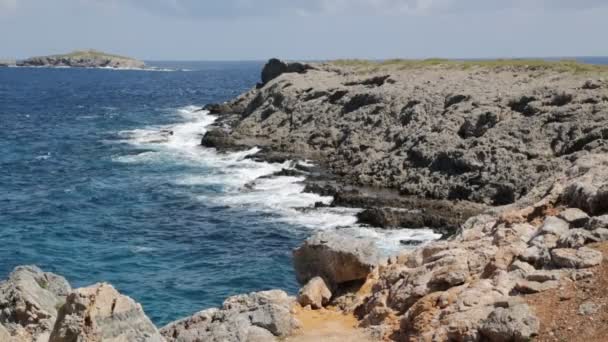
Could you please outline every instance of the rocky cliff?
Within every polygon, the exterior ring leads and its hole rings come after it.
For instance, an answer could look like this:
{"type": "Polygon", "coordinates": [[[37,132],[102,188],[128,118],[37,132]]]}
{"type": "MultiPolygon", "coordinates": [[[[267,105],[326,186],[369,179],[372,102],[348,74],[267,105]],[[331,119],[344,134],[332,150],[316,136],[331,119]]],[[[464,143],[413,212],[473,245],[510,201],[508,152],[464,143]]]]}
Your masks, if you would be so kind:
{"type": "Polygon", "coordinates": [[[145,68],[145,62],[128,57],[109,54],[94,50],[87,50],[85,51],[76,51],[68,54],[33,57],[23,60],[17,62],[17,66],[42,67],[73,67],[96,68],[138,69],[145,68]]]}
{"type": "Polygon", "coordinates": [[[303,286],[296,298],[277,290],[231,297],[219,308],[202,311],[158,330],[147,320],[141,306],[104,283],[73,291],[63,278],[32,267],[18,267],[0,287],[0,339],[12,341],[278,341],[605,341],[608,298],[608,271],[604,261],[608,253],[608,158],[605,128],[608,117],[608,83],[600,79],[604,69],[569,64],[521,63],[472,64],[391,62],[386,64],[352,63],[303,65],[272,61],[265,70],[263,80],[256,88],[227,103],[206,107],[219,116],[218,125],[203,138],[202,144],[224,150],[263,146],[262,159],[312,158],[329,170],[287,170],[283,172],[304,172],[311,177],[307,190],[335,196],[335,204],[369,208],[359,219],[392,229],[405,225],[453,224],[457,228],[449,238],[412,248],[389,258],[382,257],[370,242],[335,232],[323,232],[311,237],[292,253],[297,279],[303,286]]]}
{"type": "MultiPolygon", "coordinates": [[[[210,132],[203,141],[203,145],[220,147],[256,145],[317,160],[349,183],[397,189],[402,194],[436,199],[465,200],[493,205],[509,204],[522,197],[538,184],[562,172],[580,155],[592,152],[605,152],[607,148],[604,141],[608,107],[608,83],[593,77],[598,73],[567,71],[560,63],[512,64],[489,66],[463,63],[429,64],[413,65],[397,62],[374,65],[351,63],[329,63],[292,67],[271,62],[263,72],[273,75],[255,89],[230,102],[209,107],[216,114],[239,114],[223,116],[230,123],[222,131],[210,132]]],[[[606,74],[607,69],[597,68],[606,74]]]]}

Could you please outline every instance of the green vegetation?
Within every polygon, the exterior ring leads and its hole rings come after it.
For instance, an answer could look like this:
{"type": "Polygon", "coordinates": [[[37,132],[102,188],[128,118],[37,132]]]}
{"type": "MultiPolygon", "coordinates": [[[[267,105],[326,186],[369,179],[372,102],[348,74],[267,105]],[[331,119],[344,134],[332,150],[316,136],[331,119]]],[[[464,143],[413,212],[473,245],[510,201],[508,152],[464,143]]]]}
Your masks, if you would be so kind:
{"type": "Polygon", "coordinates": [[[460,69],[465,70],[473,68],[506,69],[523,69],[531,71],[550,71],[580,73],[591,72],[608,72],[608,66],[602,65],[585,64],[574,60],[554,60],[556,61],[537,59],[506,59],[484,60],[452,60],[446,59],[433,58],[421,60],[393,59],[381,61],[360,60],[356,59],[348,60],[338,60],[328,62],[337,66],[352,68],[360,72],[376,72],[391,69],[405,70],[409,69],[430,68],[460,69]]]}
{"type": "Polygon", "coordinates": [[[80,50],[74,51],[70,53],[57,55],[47,56],[54,58],[101,58],[122,59],[129,60],[134,59],[129,57],[111,54],[92,49],[87,50],[80,50]]]}

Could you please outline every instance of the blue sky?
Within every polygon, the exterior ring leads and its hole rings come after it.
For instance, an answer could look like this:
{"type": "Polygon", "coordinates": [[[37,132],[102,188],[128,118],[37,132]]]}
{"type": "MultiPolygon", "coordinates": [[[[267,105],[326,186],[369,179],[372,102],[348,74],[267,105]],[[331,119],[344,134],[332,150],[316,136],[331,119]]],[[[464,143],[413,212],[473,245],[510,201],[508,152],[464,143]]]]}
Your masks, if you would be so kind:
{"type": "Polygon", "coordinates": [[[34,55],[61,53],[76,49],[93,48],[150,60],[261,60],[276,56],[288,59],[383,58],[419,58],[436,57],[463,58],[549,56],[591,56],[608,55],[608,46],[605,35],[608,31],[608,1],[604,0],[264,0],[0,0],[0,58],[21,58],[34,55]]]}

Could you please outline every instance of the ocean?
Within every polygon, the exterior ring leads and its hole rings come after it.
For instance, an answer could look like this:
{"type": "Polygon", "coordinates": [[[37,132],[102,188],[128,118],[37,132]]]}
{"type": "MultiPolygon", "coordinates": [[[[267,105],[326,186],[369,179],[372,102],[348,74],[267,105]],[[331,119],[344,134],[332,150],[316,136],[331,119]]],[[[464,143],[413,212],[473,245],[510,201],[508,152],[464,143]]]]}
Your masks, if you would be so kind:
{"type": "Polygon", "coordinates": [[[0,279],[5,279],[16,265],[33,264],[66,277],[74,288],[105,281],[142,304],[147,315],[159,326],[207,308],[220,305],[228,295],[278,288],[295,295],[298,287],[292,267],[291,251],[318,229],[336,229],[347,234],[372,238],[387,255],[405,248],[398,242],[403,239],[429,240],[438,236],[427,230],[382,231],[356,225],[356,209],[336,208],[312,209],[315,202],[331,202],[331,198],[305,193],[301,177],[262,177],[306,161],[293,161],[282,164],[261,163],[248,159],[257,149],[223,155],[200,146],[201,137],[215,118],[200,109],[203,105],[228,100],[254,86],[259,78],[263,62],[152,62],[160,71],[23,68],[0,68],[0,245],[0,279]]]}

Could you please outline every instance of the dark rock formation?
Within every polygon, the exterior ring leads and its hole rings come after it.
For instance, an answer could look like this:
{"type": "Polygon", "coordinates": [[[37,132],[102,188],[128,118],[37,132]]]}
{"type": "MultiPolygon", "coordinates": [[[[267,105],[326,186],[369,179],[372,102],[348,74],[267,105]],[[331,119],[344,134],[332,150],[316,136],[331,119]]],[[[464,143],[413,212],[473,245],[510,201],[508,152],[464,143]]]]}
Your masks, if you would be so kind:
{"type": "Polygon", "coordinates": [[[310,65],[296,62],[294,63],[287,63],[274,58],[270,59],[264,67],[261,74],[262,85],[264,85],[276,78],[285,73],[304,73],[308,70],[312,68],[310,65]]]}

